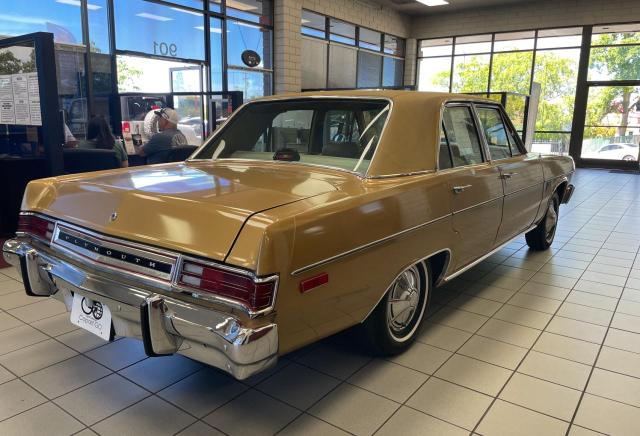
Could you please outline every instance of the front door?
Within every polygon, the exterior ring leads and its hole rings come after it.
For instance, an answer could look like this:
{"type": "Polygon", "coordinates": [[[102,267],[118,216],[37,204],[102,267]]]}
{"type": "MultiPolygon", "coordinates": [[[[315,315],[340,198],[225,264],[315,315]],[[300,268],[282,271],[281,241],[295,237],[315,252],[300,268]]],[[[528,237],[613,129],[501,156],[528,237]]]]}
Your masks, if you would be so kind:
{"type": "Polygon", "coordinates": [[[504,192],[503,216],[497,236],[495,246],[500,245],[531,227],[536,216],[543,192],[543,172],[539,156],[533,153],[527,154],[511,125],[507,122],[502,112],[498,106],[492,106],[476,105],[476,109],[484,137],[494,165],[500,171],[504,192]]]}
{"type": "Polygon", "coordinates": [[[502,216],[503,190],[499,169],[486,161],[470,105],[464,104],[447,105],[443,112],[443,133],[439,163],[439,169],[449,173],[448,181],[452,207],[452,225],[456,236],[452,246],[452,265],[455,271],[462,268],[490,251],[493,246],[502,216]]]}

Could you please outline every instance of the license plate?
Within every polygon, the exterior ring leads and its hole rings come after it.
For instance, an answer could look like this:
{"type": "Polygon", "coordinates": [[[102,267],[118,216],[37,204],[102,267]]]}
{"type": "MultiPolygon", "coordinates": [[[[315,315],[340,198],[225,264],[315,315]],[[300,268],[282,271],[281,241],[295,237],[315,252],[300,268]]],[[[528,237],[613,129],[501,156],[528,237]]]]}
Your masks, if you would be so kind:
{"type": "Polygon", "coordinates": [[[74,324],[98,336],[107,341],[111,340],[111,312],[107,306],[97,301],[93,301],[75,292],[73,299],[70,321],[74,324]]]}

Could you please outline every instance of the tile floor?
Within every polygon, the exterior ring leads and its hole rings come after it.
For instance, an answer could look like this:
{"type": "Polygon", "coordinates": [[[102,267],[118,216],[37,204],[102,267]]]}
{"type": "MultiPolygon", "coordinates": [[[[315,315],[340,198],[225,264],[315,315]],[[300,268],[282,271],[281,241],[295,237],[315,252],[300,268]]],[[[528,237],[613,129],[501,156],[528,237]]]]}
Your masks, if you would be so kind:
{"type": "Polygon", "coordinates": [[[638,434],[640,423],[640,176],[581,169],[575,177],[576,191],[571,204],[563,207],[555,244],[548,252],[530,253],[521,238],[435,294],[431,314],[418,340],[408,352],[392,359],[374,359],[350,345],[350,333],[338,335],[284,357],[274,370],[239,383],[222,373],[182,357],[146,358],[140,342],[123,338],[109,344],[71,325],[63,306],[55,301],[26,297],[13,270],[0,270],[0,435],[126,434],[181,435],[228,434],[379,434],[383,435],[432,434],[541,435],[638,434]]]}

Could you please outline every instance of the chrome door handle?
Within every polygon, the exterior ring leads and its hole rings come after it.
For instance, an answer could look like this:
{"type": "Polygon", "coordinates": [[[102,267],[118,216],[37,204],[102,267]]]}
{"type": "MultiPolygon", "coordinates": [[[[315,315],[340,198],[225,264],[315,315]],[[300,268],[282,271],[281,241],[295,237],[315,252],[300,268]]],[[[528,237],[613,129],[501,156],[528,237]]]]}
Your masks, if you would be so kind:
{"type": "Polygon", "coordinates": [[[457,194],[461,193],[466,189],[471,187],[473,185],[463,185],[461,186],[454,186],[453,188],[453,192],[457,194]]]}
{"type": "Polygon", "coordinates": [[[501,176],[501,178],[505,179],[509,179],[518,174],[517,172],[513,172],[509,173],[503,173],[501,176]]]}

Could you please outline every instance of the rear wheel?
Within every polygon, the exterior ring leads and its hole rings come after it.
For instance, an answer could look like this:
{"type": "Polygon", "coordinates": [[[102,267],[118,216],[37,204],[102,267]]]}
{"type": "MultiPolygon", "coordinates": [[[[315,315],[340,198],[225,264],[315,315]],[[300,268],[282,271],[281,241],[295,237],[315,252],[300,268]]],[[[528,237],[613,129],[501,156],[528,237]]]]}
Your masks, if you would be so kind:
{"type": "Polygon", "coordinates": [[[622,160],[625,161],[635,161],[636,159],[635,157],[630,155],[625,155],[627,156],[624,156],[622,160]]]}
{"type": "Polygon", "coordinates": [[[363,324],[367,341],[374,352],[384,355],[393,355],[403,352],[414,341],[425,314],[431,288],[431,273],[428,263],[421,262],[408,268],[399,275],[389,288],[386,294],[363,324]]]}
{"type": "Polygon", "coordinates": [[[545,216],[536,227],[525,235],[526,241],[528,245],[532,250],[541,251],[548,249],[553,242],[557,228],[560,199],[558,193],[555,192],[549,203],[545,216]]]}

